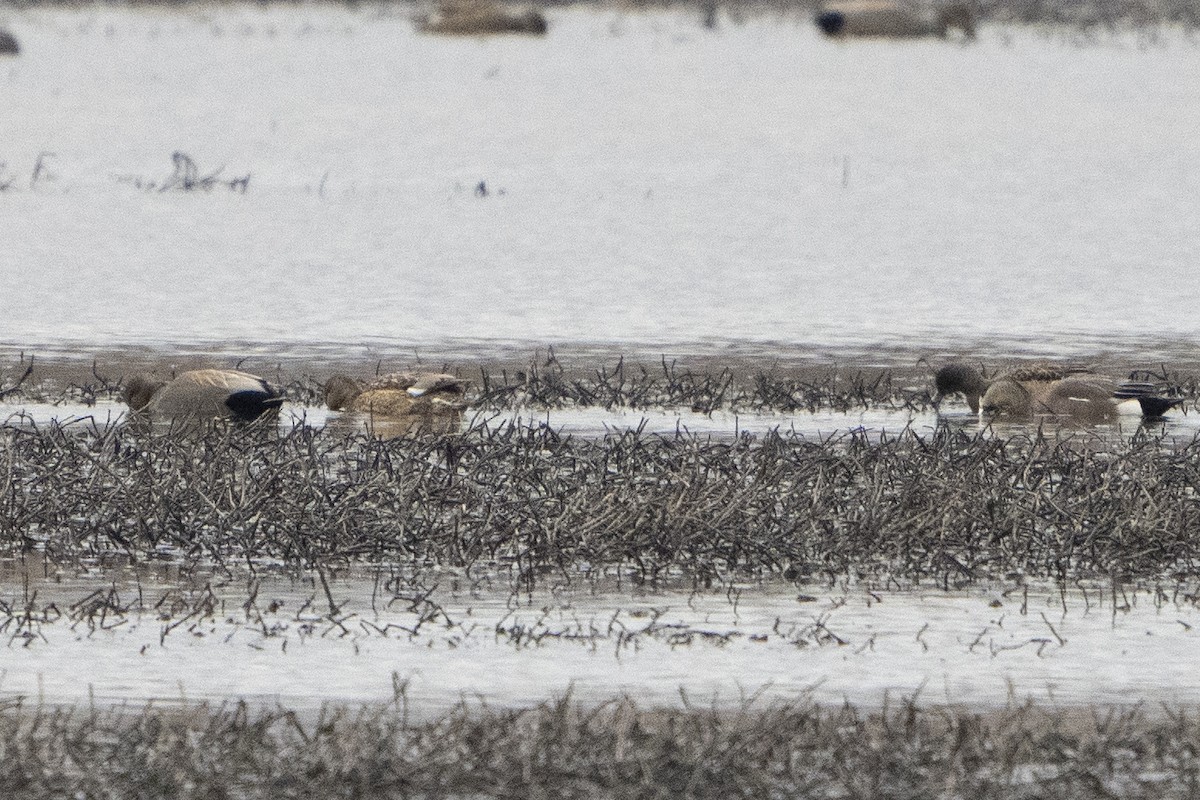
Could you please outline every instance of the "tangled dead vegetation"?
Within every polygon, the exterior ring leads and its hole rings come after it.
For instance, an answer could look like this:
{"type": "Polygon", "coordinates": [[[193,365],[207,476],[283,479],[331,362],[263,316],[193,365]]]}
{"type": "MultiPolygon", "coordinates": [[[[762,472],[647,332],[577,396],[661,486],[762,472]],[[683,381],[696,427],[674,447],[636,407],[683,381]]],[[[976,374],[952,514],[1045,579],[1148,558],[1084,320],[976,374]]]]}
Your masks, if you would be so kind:
{"type": "Polygon", "coordinates": [[[847,705],[828,709],[805,701],[758,706],[751,700],[732,710],[693,708],[646,710],[627,697],[589,708],[568,697],[517,711],[464,704],[432,720],[411,720],[404,685],[397,680],[395,703],[361,708],[328,707],[312,720],[285,709],[253,709],[242,703],[213,706],[82,709],[0,707],[0,747],[7,767],[0,775],[0,795],[15,800],[70,797],[209,798],[377,797],[746,798],[971,798],[975,800],[1052,797],[1077,800],[1107,797],[1173,799],[1194,797],[1200,788],[1200,727],[1191,713],[1169,710],[1154,717],[1138,709],[1085,712],[1026,705],[989,712],[921,708],[910,701],[875,712],[847,705]]]}
{"type": "MultiPolygon", "coordinates": [[[[239,360],[215,365],[211,359],[138,360],[135,364],[69,363],[38,360],[22,355],[18,361],[0,365],[0,401],[58,404],[77,403],[90,406],[119,401],[126,374],[149,371],[166,378],[181,370],[217,367],[251,371],[263,376],[295,406],[323,406],[327,381],[336,373],[348,371],[365,381],[391,371],[449,372],[469,385],[466,399],[470,408],[480,413],[528,408],[689,409],[698,413],[728,412],[835,413],[869,410],[921,413],[933,410],[933,366],[916,356],[908,366],[880,366],[848,364],[768,364],[743,356],[727,363],[702,358],[687,366],[665,356],[651,359],[617,357],[615,361],[563,360],[552,350],[518,361],[480,363],[468,366],[356,365],[338,363],[315,375],[310,364],[246,364],[239,360]]],[[[1200,411],[1200,364],[1189,363],[1174,367],[1140,368],[1130,374],[1130,365],[1100,365],[1098,371],[1169,385],[1175,395],[1187,398],[1181,410],[1200,411]]]]}
{"type": "Polygon", "coordinates": [[[630,431],[597,439],[568,438],[544,427],[508,423],[447,436],[383,441],[364,435],[298,427],[285,435],[216,428],[188,438],[107,424],[0,427],[0,553],[41,552],[54,563],[159,558],[224,565],[279,560],[300,569],[366,562],[504,572],[529,585],[612,571],[641,582],[683,578],[701,586],[738,578],[778,575],[799,580],[896,577],[953,586],[1011,573],[1052,578],[1151,576],[1182,578],[1200,575],[1200,440],[1181,445],[1147,435],[1097,449],[1088,434],[995,436],[952,428],[871,435],[859,430],[822,440],[781,433],[722,440],[683,433],[665,436],[630,431]]]}
{"type": "Polygon", "coordinates": [[[691,371],[663,358],[653,367],[642,364],[627,365],[625,359],[584,372],[571,371],[551,354],[545,361],[533,360],[525,370],[496,374],[483,371],[479,380],[478,405],[484,408],[506,409],[533,406],[556,408],[572,406],[594,406],[609,409],[688,408],[704,414],[719,410],[784,412],[878,408],[917,411],[931,407],[930,387],[916,374],[907,383],[896,379],[891,370],[829,367],[814,367],[780,373],[759,370],[743,376],[730,369],[691,371]]]}

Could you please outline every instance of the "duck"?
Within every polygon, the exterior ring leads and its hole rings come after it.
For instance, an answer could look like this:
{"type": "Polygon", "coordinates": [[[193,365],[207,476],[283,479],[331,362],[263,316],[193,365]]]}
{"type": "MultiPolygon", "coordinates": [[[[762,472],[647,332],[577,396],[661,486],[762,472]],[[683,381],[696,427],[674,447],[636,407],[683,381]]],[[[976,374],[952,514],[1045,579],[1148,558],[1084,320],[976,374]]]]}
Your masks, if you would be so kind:
{"type": "Polygon", "coordinates": [[[1171,408],[1183,402],[1183,397],[1162,397],[1162,385],[1153,382],[1132,380],[1117,384],[1080,368],[1039,365],[1019,368],[990,380],[971,365],[950,364],[940,368],[935,377],[935,407],[948,395],[961,394],[973,412],[985,419],[999,418],[1026,419],[1036,416],[1055,416],[1086,424],[1098,424],[1114,421],[1122,413],[1136,413],[1147,419],[1161,418],[1171,408]]]}
{"type": "Polygon", "coordinates": [[[12,33],[4,29],[0,29],[0,55],[18,55],[20,51],[20,47],[16,38],[12,33]]]}
{"type": "Polygon", "coordinates": [[[537,9],[528,9],[517,12],[506,10],[493,3],[480,0],[456,2],[443,2],[434,14],[417,20],[417,27],[421,32],[448,35],[479,35],[509,33],[545,35],[549,27],[545,18],[537,9]]]}
{"type": "Polygon", "coordinates": [[[241,371],[222,369],[203,369],[183,372],[168,382],[146,374],[135,374],[126,380],[121,397],[134,413],[174,420],[228,419],[240,422],[249,422],[277,414],[285,398],[263,378],[241,371]]]}
{"type": "Polygon", "coordinates": [[[325,385],[326,405],[332,410],[367,414],[386,423],[398,433],[421,432],[441,433],[455,430],[461,421],[462,413],[467,407],[465,396],[466,380],[444,373],[417,373],[405,372],[385,375],[368,382],[363,382],[342,374],[330,376],[325,385]]]}
{"type": "Polygon", "coordinates": [[[932,36],[946,39],[951,29],[957,29],[967,39],[974,39],[976,34],[973,14],[965,2],[952,2],[937,8],[921,9],[910,4],[888,0],[845,0],[822,5],[815,19],[818,28],[827,36],[835,38],[868,37],[910,38],[932,36]]]}

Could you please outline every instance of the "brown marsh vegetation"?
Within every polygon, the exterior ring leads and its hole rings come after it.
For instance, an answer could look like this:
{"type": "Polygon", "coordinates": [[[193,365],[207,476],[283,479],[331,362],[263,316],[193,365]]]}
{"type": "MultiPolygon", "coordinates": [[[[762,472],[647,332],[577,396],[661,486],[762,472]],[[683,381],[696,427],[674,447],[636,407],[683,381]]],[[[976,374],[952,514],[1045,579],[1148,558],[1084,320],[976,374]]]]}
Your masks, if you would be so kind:
{"type": "Polygon", "coordinates": [[[209,798],[536,798],[855,798],[883,800],[894,798],[997,799],[1192,798],[1200,789],[1200,725],[1183,711],[1149,714],[1140,709],[1089,713],[1024,705],[986,713],[952,709],[923,709],[910,701],[872,712],[849,706],[825,708],[804,701],[767,705],[749,701],[738,711],[643,709],[627,697],[590,709],[567,697],[518,711],[466,705],[433,720],[411,721],[402,683],[392,704],[356,709],[329,707],[310,720],[283,709],[254,709],[242,704],[174,708],[56,709],[16,704],[0,708],[0,748],[7,766],[0,774],[0,795],[15,800],[70,797],[209,798]]]}
{"type": "Polygon", "coordinates": [[[819,440],[782,432],[725,439],[680,432],[665,436],[631,430],[594,439],[563,436],[541,425],[478,423],[458,434],[389,440],[302,426],[278,436],[273,430],[214,429],[188,437],[106,423],[26,425],[17,418],[0,427],[0,552],[38,551],[61,564],[96,558],[143,559],[170,553],[173,558],[230,564],[277,558],[300,569],[360,562],[400,562],[509,573],[524,583],[579,575],[578,566],[627,574],[642,582],[678,578],[704,584],[753,576],[835,580],[847,575],[962,585],[1011,572],[1066,580],[1086,576],[1195,576],[1199,571],[1200,442],[1170,443],[1145,430],[1126,443],[1098,442],[1091,432],[1033,429],[1007,436],[946,425],[925,433],[909,429],[877,434],[854,430],[819,440]]]}

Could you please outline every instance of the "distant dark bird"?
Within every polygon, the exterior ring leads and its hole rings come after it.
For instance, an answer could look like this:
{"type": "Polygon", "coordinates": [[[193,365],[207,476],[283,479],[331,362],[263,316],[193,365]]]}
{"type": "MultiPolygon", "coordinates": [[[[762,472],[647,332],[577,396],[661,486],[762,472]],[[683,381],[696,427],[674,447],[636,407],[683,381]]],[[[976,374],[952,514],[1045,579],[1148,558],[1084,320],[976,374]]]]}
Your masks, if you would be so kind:
{"type": "Polygon", "coordinates": [[[233,370],[205,369],[181,373],[171,381],[163,381],[148,375],[134,375],[128,379],[122,397],[133,412],[160,419],[201,421],[215,419],[230,419],[247,422],[278,413],[284,398],[261,377],[233,370]]]}
{"type": "Polygon", "coordinates": [[[817,26],[829,37],[875,37],[908,38],[932,36],[946,38],[950,30],[957,29],[967,38],[975,38],[974,14],[964,2],[951,2],[939,8],[920,8],[892,0],[845,0],[841,2],[832,2],[821,7],[815,19],[817,26]]]}
{"type": "Polygon", "coordinates": [[[421,32],[450,35],[482,35],[512,33],[539,35],[545,35],[549,27],[545,18],[537,9],[528,9],[521,11],[511,11],[486,0],[458,0],[454,2],[443,2],[434,14],[417,20],[417,27],[421,32]]]}
{"type": "Polygon", "coordinates": [[[6,30],[0,28],[0,55],[18,55],[20,50],[19,45],[15,36],[6,30]]]}
{"type": "Polygon", "coordinates": [[[935,405],[951,394],[963,394],[969,407],[985,419],[1000,417],[1023,419],[1038,416],[1055,416],[1089,424],[1114,421],[1121,413],[1133,413],[1149,419],[1161,417],[1171,408],[1183,402],[1183,398],[1163,396],[1164,386],[1144,381],[1126,381],[1121,384],[1079,369],[1038,366],[1019,368],[989,380],[973,367],[961,364],[951,364],[940,368],[935,377],[935,405]]]}

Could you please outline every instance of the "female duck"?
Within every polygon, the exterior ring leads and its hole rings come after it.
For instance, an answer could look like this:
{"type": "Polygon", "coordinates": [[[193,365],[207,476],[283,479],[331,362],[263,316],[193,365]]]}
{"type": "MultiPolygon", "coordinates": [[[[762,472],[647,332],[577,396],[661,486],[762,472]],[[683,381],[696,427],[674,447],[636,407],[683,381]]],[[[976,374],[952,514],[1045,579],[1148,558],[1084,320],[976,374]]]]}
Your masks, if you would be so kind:
{"type": "Polygon", "coordinates": [[[394,373],[365,383],[343,375],[332,376],[325,384],[326,405],[332,410],[363,413],[399,425],[401,433],[417,431],[434,432],[448,432],[457,428],[467,404],[465,400],[466,381],[451,375],[440,373],[394,373]]]}
{"type": "Polygon", "coordinates": [[[205,369],[181,373],[171,381],[163,381],[144,374],[135,375],[129,378],[123,391],[123,399],[133,412],[147,414],[152,418],[183,420],[230,419],[248,423],[266,415],[277,414],[284,397],[261,377],[235,370],[205,369]]]}

